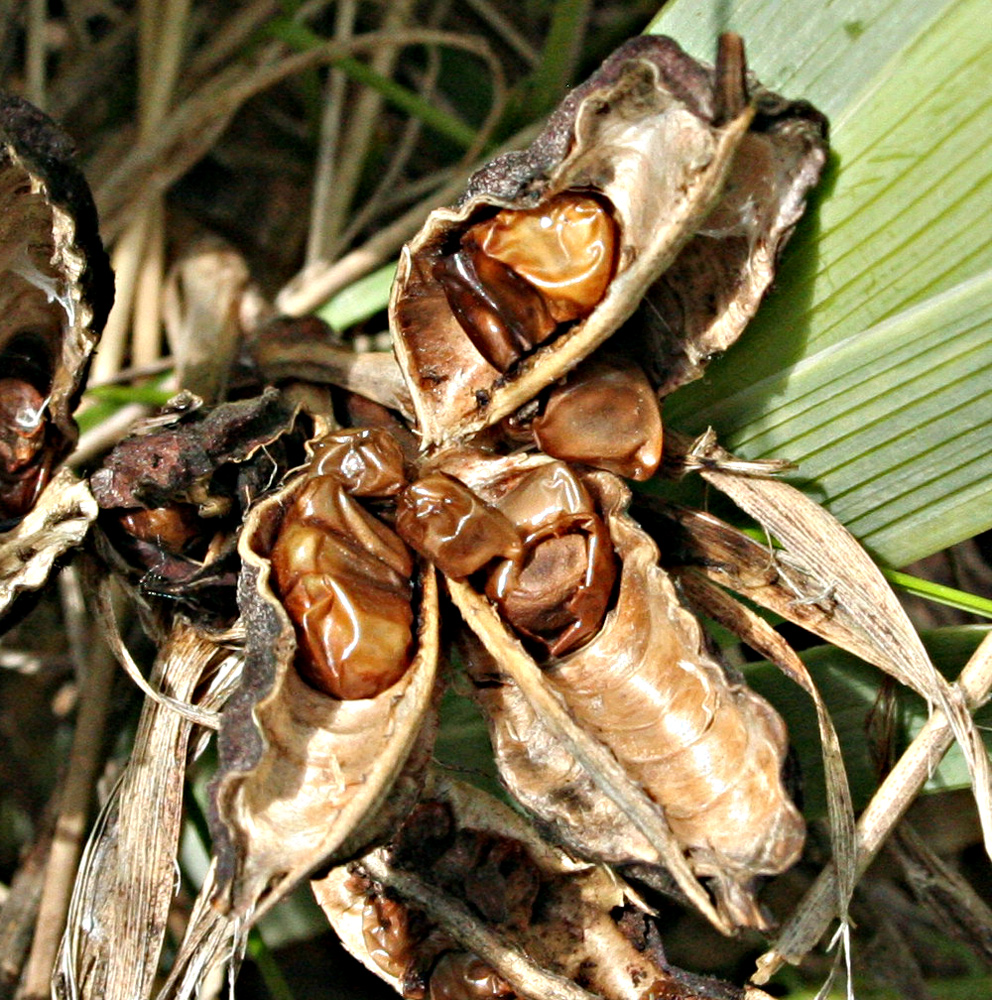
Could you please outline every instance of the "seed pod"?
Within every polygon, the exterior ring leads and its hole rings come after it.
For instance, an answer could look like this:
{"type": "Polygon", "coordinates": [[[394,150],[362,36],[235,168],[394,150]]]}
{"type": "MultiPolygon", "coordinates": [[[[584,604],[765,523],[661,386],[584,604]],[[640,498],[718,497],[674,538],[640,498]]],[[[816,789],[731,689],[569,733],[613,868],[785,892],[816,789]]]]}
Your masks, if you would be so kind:
{"type": "Polygon", "coordinates": [[[625,513],[628,496],[619,481],[604,472],[581,477],[607,527],[621,570],[616,600],[595,635],[573,652],[543,662],[541,675],[517,673],[522,652],[507,620],[500,624],[482,596],[467,584],[449,583],[452,597],[492,658],[476,656],[469,668],[483,685],[479,692],[492,728],[503,778],[518,799],[554,829],[558,837],[583,856],[616,863],[650,858],[657,864],[658,852],[615,804],[607,778],[582,767],[553,742],[558,735],[531,696],[533,683],[545,684],[561,698],[575,723],[612,753],[632,783],[644,789],[658,807],[697,875],[712,879],[720,913],[733,926],[764,926],[750,892],[754,875],[780,872],[793,863],[803,843],[803,821],[784,790],[780,776],[786,748],[785,727],[770,705],[731,676],[710,653],[697,620],[683,608],[667,574],[658,566],[657,548],[625,513]],[[595,824],[575,803],[591,803],[595,824]],[[562,786],[574,786],[576,796],[562,794],[562,786]],[[515,683],[529,704],[520,701],[515,683]]]}
{"type": "Polygon", "coordinates": [[[550,847],[520,815],[477,789],[433,775],[425,798],[391,846],[385,873],[396,873],[396,882],[388,884],[388,906],[402,905],[417,918],[396,924],[418,930],[404,937],[393,957],[407,963],[403,974],[394,974],[374,959],[366,933],[370,899],[383,898],[384,886],[338,868],[312,884],[315,895],[345,947],[367,967],[407,996],[449,997],[467,1000],[530,996],[590,997],[577,983],[606,1000],[646,1000],[650,996],[686,1000],[707,995],[688,988],[651,948],[629,939],[616,918],[629,910],[621,881],[601,869],[577,864],[562,852],[550,847]],[[442,805],[455,823],[447,837],[423,839],[416,822],[419,809],[435,810],[442,805]],[[403,898],[407,872],[418,882],[424,899],[403,898]],[[507,904],[503,917],[494,917],[500,900],[507,904]],[[526,894],[519,893],[521,877],[532,886],[526,894]]]}
{"type": "Polygon", "coordinates": [[[87,366],[113,299],[113,278],[98,234],[96,214],[88,186],[72,160],[72,142],[42,114],[19,98],[0,94],[0,258],[3,262],[0,290],[0,414],[0,521],[17,520],[30,510],[55,467],[72,448],[78,433],[71,414],[78,400],[87,366]]]}
{"type": "MultiPolygon", "coordinates": [[[[225,906],[240,914],[254,907],[259,915],[317,865],[341,861],[384,834],[409,807],[419,790],[417,774],[428,758],[435,728],[433,707],[438,649],[437,596],[433,572],[417,571],[406,608],[413,625],[398,678],[383,690],[378,672],[371,690],[355,692],[346,672],[355,659],[363,673],[377,639],[364,621],[357,634],[358,646],[339,661],[344,700],[304,680],[297,668],[301,656],[310,656],[328,634],[321,621],[327,610],[314,601],[310,615],[296,620],[275,591],[279,540],[300,514],[302,499],[315,482],[332,481],[331,532],[344,525],[360,527],[366,539],[389,550],[389,573],[395,572],[396,558],[411,559],[398,539],[383,543],[390,531],[343,490],[344,476],[335,483],[326,455],[336,451],[333,442],[317,460],[324,474],[312,477],[305,473],[249,511],[238,548],[244,564],[239,595],[247,636],[244,684],[224,713],[220,736],[221,769],[213,788],[220,885],[225,906]]],[[[317,560],[317,574],[328,577],[316,529],[288,559],[291,571],[299,572],[309,545],[317,560]]],[[[317,520],[322,522],[328,511],[318,504],[317,520]]],[[[335,452],[354,456],[362,447],[335,452]]],[[[360,469],[356,481],[368,481],[360,469]]],[[[374,612],[363,604],[360,613],[374,612]]]]}
{"type": "MultiPolygon", "coordinates": [[[[642,37],[623,45],[588,82],[575,89],[552,116],[545,131],[528,150],[498,158],[471,178],[465,197],[455,208],[436,210],[402,253],[390,305],[390,325],[425,447],[471,435],[512,413],[570,370],[632,317],[646,291],[692,246],[692,261],[679,265],[679,274],[693,273],[691,292],[664,309],[677,331],[667,355],[679,348],[690,361],[678,367],[680,381],[699,371],[701,357],[724,347],[740,332],[771,279],[775,255],[802,210],[805,193],[816,180],[825,158],[825,121],[807,105],[791,103],[766,93],[745,73],[742,44],[735,35],[721,39],[716,68],[712,71],[691,60],[670,38],[642,37]],[[720,315],[708,313],[710,300],[721,303],[720,315]]],[[[670,388],[674,380],[652,369],[653,378],[670,388]]]]}
{"type": "Polygon", "coordinates": [[[81,541],[97,512],[87,489],[59,466],[79,436],[72,415],[80,394],[89,361],[113,299],[113,277],[99,237],[94,205],[86,182],[73,162],[71,142],[50,120],[20,98],[0,94],[0,444],[0,615],[5,615],[18,595],[43,586],[54,562],[81,541]],[[59,488],[45,491],[50,480],[57,475],[59,488]],[[34,510],[39,514],[29,525],[21,521],[34,510]]]}

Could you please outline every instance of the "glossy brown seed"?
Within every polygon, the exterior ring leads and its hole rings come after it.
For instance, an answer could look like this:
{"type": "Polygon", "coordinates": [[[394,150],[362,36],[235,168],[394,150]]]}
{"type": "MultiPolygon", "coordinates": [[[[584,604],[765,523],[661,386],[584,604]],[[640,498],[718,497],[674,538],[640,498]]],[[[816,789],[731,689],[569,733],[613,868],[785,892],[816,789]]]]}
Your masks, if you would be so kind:
{"type": "Polygon", "coordinates": [[[596,512],[594,503],[575,473],[562,463],[554,462],[534,470],[501,500],[499,506],[524,537],[523,557],[502,561],[489,576],[485,591],[511,626],[530,639],[536,640],[551,656],[561,656],[579,647],[597,633],[608,609],[616,576],[616,562],[607,527],[596,512]]]}
{"type": "Polygon", "coordinates": [[[584,364],[552,390],[543,411],[532,423],[533,438],[545,453],[566,461],[584,463],[642,482],[655,474],[662,458],[663,430],[659,404],[652,387],[642,369],[633,362],[617,358],[584,364]]]}
{"type": "Polygon", "coordinates": [[[203,523],[199,520],[195,507],[188,504],[175,504],[167,507],[125,510],[119,514],[119,523],[127,534],[141,541],[149,542],[165,552],[176,555],[184,554],[192,543],[203,536],[203,523]]]}
{"type": "Polygon", "coordinates": [[[0,518],[5,519],[23,516],[29,512],[48,479],[50,464],[43,452],[46,437],[45,400],[36,388],[28,382],[14,378],[1,378],[0,383],[0,518]]]}
{"type": "Polygon", "coordinates": [[[508,983],[474,954],[461,952],[445,954],[434,968],[430,980],[430,1000],[511,1000],[515,995],[508,983]]]}
{"type": "Polygon", "coordinates": [[[523,354],[550,336],[557,324],[549,313],[543,296],[509,267],[475,248],[462,250],[441,259],[434,274],[441,284],[453,313],[472,343],[488,362],[500,371],[505,371],[523,354]]]}
{"type": "Polygon", "coordinates": [[[500,261],[540,291],[554,320],[560,324],[586,316],[603,299],[615,268],[617,236],[616,225],[601,202],[585,194],[566,192],[554,197],[544,205],[530,210],[503,210],[490,219],[471,227],[462,239],[463,247],[477,246],[486,256],[500,261]]]}
{"type": "Polygon", "coordinates": [[[419,479],[402,494],[398,501],[396,527],[398,533],[410,546],[430,560],[446,575],[455,579],[462,579],[475,572],[496,557],[515,558],[523,552],[520,536],[506,516],[485,502],[458,480],[444,473],[434,472],[419,479]]]}
{"type": "Polygon", "coordinates": [[[349,497],[334,476],[318,476],[305,484],[286,512],[270,555],[276,589],[295,626],[299,645],[296,664],[301,673],[315,688],[339,699],[372,698],[397,682],[409,666],[413,623],[411,574],[413,569],[411,556],[398,535],[349,497]]]}
{"type": "Polygon", "coordinates": [[[462,237],[459,251],[441,259],[434,272],[459,323],[485,359],[500,371],[506,371],[520,356],[549,338],[560,324],[585,317],[603,299],[615,269],[617,234],[615,223],[601,203],[588,195],[565,191],[538,208],[522,210],[505,209],[468,229],[462,237]]]}
{"type": "Polygon", "coordinates": [[[314,443],[311,475],[329,475],[338,480],[349,494],[356,496],[388,497],[398,493],[406,484],[403,452],[396,440],[383,428],[372,427],[339,431],[324,436],[314,443]]]}
{"type": "Polygon", "coordinates": [[[416,941],[409,927],[409,910],[400,902],[380,894],[374,894],[367,897],[364,904],[362,928],[364,941],[369,955],[379,968],[397,979],[403,979],[415,955],[416,941]]]}

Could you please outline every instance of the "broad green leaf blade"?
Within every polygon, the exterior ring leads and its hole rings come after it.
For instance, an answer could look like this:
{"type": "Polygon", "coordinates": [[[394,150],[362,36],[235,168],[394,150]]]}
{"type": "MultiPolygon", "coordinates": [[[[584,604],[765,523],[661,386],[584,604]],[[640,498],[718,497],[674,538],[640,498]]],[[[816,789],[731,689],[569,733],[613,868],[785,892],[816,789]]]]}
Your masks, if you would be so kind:
{"type": "Polygon", "coordinates": [[[713,0],[681,0],[665,10],[652,28],[674,36],[696,54],[707,57],[718,31],[728,28],[744,33],[751,63],[762,82],[790,97],[806,97],[832,116],[834,160],[814,210],[789,247],[776,287],[738,345],[712,367],[706,380],[677,393],[666,409],[672,425],[696,431],[713,424],[727,445],[749,457],[779,455],[801,463],[801,481],[884,560],[899,566],[992,526],[992,505],[982,501],[983,485],[992,478],[992,200],[992,159],[986,138],[992,131],[992,35],[977,29],[988,12],[981,0],[917,4],[902,0],[874,6],[848,0],[810,7],[749,0],[728,4],[713,0]]]}

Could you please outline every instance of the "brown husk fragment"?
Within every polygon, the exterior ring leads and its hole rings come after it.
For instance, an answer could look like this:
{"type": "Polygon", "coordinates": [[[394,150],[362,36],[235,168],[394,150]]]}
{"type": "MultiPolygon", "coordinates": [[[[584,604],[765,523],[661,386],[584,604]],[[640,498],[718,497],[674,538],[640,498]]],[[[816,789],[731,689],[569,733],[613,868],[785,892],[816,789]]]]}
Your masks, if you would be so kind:
{"type": "Polygon", "coordinates": [[[345,946],[368,968],[406,996],[434,995],[435,977],[455,980],[454,969],[471,968],[478,982],[487,966],[495,976],[481,997],[514,996],[583,1000],[595,995],[608,1000],[644,1000],[649,997],[685,1000],[707,997],[739,997],[739,991],[688,977],[666,966],[656,932],[630,902],[623,882],[600,867],[577,864],[562,852],[550,847],[522,817],[478,789],[439,777],[435,772],[423,802],[387,850],[376,851],[349,868],[338,868],[313,883],[314,893],[345,946]],[[368,935],[378,901],[386,901],[393,924],[391,939],[368,935]],[[392,944],[392,962],[384,961],[383,944],[392,944]]]}
{"type": "Polygon", "coordinates": [[[269,552],[287,504],[308,480],[304,475],[253,508],[247,518],[239,547],[243,562],[239,601],[246,631],[246,662],[243,684],[224,711],[219,740],[221,765],[212,787],[211,826],[215,836],[219,906],[236,914],[259,916],[317,866],[344,861],[386,833],[396,817],[404,814],[418,792],[417,772],[426,763],[434,733],[434,697],[438,650],[437,590],[432,569],[419,574],[414,656],[402,679],[374,698],[342,701],[317,691],[301,678],[294,664],[297,643],[294,625],[271,589],[269,552]]]}
{"type": "MultiPolygon", "coordinates": [[[[406,378],[425,446],[473,434],[513,412],[578,363],[629,319],[658,277],[674,266],[679,278],[656,287],[661,331],[672,338],[662,346],[672,371],[651,370],[664,393],[699,373],[705,358],[729,345],[752,315],[772,278],[776,255],[803,210],[806,192],[816,181],[825,159],[825,119],[807,104],[788,102],[765,91],[743,71],[743,51],[737,36],[724,36],[717,73],[691,60],[671,39],[645,36],[626,43],[564,101],[530,149],[498,158],[471,178],[465,197],[455,208],[435,210],[420,233],[403,251],[389,309],[397,356],[406,378]],[[588,315],[535,335],[540,345],[501,371],[474,348],[438,275],[450,273],[451,254],[471,229],[501,209],[534,210],[569,192],[595,195],[611,214],[618,230],[617,269],[602,299],[588,315]],[[692,296],[670,291],[689,273],[692,296]]],[[[659,329],[649,331],[649,348],[658,350],[659,329]]],[[[645,348],[639,339],[625,346],[634,352],[645,348]]]]}

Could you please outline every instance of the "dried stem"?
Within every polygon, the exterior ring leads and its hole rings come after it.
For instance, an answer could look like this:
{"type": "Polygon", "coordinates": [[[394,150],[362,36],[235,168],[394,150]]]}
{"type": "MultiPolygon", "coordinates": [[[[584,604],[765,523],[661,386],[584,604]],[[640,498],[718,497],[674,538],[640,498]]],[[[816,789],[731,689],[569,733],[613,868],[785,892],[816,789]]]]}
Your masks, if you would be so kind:
{"type": "MultiPolygon", "coordinates": [[[[954,740],[952,728],[943,712],[937,708],[879,788],[860,818],[856,826],[857,878],[863,874],[892,830],[915,799],[935,767],[954,740]]],[[[786,962],[797,963],[822,937],[836,914],[836,872],[832,863],[827,865],[783,928],[773,948],[759,958],[754,981],[762,985],[786,962]]],[[[989,633],[962,671],[954,687],[970,711],[974,711],[988,700],[992,686],[992,633],[989,633]]]]}
{"type": "Polygon", "coordinates": [[[116,664],[112,651],[101,641],[94,638],[91,656],[82,682],[79,712],[71,750],[62,801],[45,876],[34,939],[24,976],[22,995],[27,1000],[47,1000],[50,994],[50,980],[55,957],[64,927],[73,884],[87,827],[87,819],[103,748],[105,723],[111,695],[116,664]]]}

